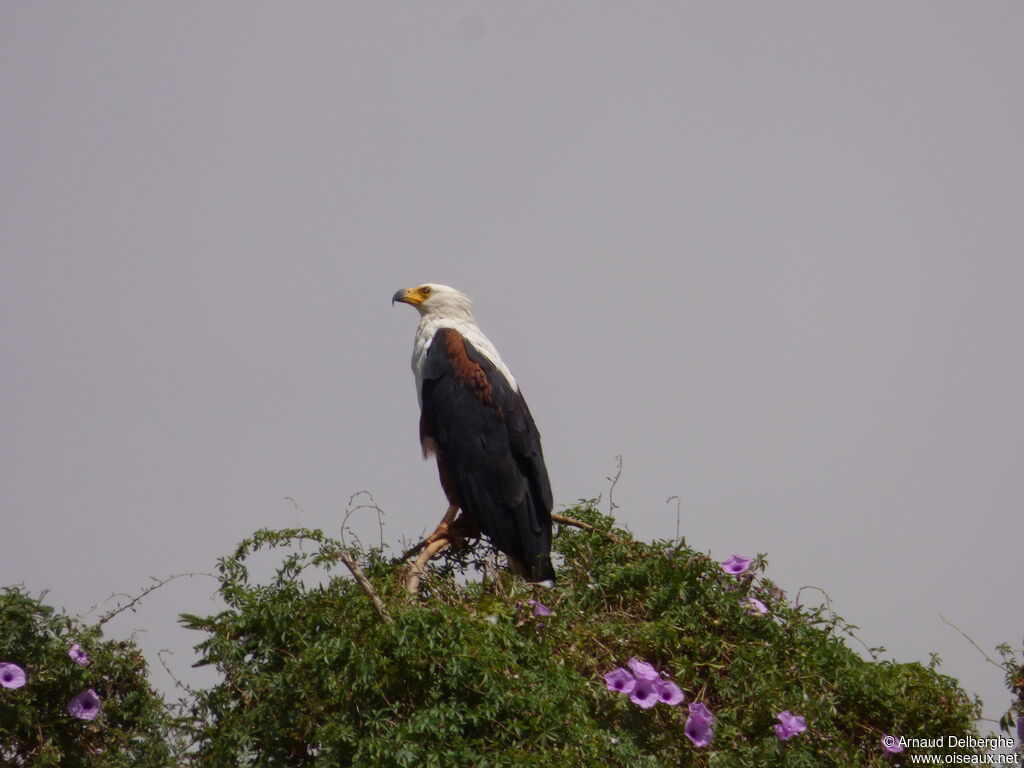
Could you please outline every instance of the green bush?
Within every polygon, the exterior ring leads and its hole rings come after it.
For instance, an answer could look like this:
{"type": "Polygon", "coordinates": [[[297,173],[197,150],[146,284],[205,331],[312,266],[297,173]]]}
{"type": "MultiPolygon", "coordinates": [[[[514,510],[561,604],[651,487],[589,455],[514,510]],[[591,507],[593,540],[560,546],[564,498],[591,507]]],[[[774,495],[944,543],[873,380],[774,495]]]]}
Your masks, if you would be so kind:
{"type": "Polygon", "coordinates": [[[826,606],[800,607],[763,576],[765,560],[758,556],[748,571],[735,577],[703,553],[666,541],[639,543],[586,502],[566,513],[591,528],[561,526],[555,537],[559,585],[554,591],[536,588],[495,570],[468,550],[451,553],[427,573],[419,597],[411,598],[401,585],[400,569],[377,550],[357,554],[316,530],[260,531],[220,563],[221,594],[228,607],[216,616],[183,616],[186,626],[206,633],[199,647],[204,663],[217,666],[223,682],[198,694],[193,702],[195,763],[216,766],[719,766],[891,766],[880,742],[884,734],[923,738],[946,734],[973,735],[978,707],[954,680],[927,666],[864,659],[847,645],[851,629],[826,606]],[[640,709],[628,696],[607,689],[603,675],[635,658],[649,663],[686,692],[687,704],[640,709]],[[276,546],[289,549],[273,579],[267,585],[250,583],[246,562],[255,551],[276,546]],[[698,748],[684,734],[689,702],[703,702],[715,716],[711,745],[698,748]],[[344,552],[357,555],[383,606],[383,614],[342,568],[344,552]],[[781,742],[773,728],[784,709],[806,718],[807,730],[781,742]],[[769,613],[753,616],[744,600],[751,596],[765,603],[769,613]],[[546,604],[552,613],[542,617],[531,599],[546,604]]]}
{"type": "Polygon", "coordinates": [[[0,687],[0,764],[5,766],[126,768],[130,766],[173,766],[169,745],[170,721],[162,699],[148,687],[146,662],[133,642],[103,640],[99,625],[88,626],[52,609],[17,586],[0,590],[0,663],[14,664],[24,672],[25,682],[18,688],[0,687]],[[90,689],[99,697],[99,711],[93,720],[76,717],[68,710],[71,700],[90,689]],[[84,664],[77,663],[68,653],[76,642],[89,660],[84,664]]]}

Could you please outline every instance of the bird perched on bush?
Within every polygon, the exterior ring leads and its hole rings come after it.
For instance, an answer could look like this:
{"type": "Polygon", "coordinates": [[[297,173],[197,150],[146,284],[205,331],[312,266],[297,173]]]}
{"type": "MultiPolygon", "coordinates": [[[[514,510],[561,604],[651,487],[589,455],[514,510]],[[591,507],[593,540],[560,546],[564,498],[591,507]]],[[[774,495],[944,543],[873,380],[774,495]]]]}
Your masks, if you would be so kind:
{"type": "Polygon", "coordinates": [[[539,433],[518,384],[493,345],[476,325],[471,300],[458,290],[445,285],[427,284],[397,291],[391,301],[413,305],[421,315],[415,337],[412,364],[421,411],[419,431],[424,457],[435,456],[442,486],[449,503],[448,511],[428,541],[481,532],[507,557],[511,570],[530,581],[553,587],[555,576],[550,558],[552,495],[539,433]]]}

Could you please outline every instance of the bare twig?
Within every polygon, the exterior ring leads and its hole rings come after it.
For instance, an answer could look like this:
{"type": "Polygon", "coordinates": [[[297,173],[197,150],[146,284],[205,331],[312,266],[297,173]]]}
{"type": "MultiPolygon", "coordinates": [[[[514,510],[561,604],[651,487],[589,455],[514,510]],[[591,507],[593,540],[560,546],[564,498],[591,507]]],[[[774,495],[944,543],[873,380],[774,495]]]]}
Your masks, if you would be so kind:
{"type": "Polygon", "coordinates": [[[357,561],[347,552],[343,549],[339,549],[339,556],[342,561],[351,572],[359,585],[371,600],[377,613],[384,622],[390,624],[393,620],[387,610],[378,594],[364,574],[357,561]]]}
{"type": "MultiPolygon", "coordinates": [[[[206,576],[212,578],[216,578],[211,572],[187,572],[172,575],[160,580],[151,577],[155,583],[146,588],[123,605],[121,605],[101,616],[96,625],[101,626],[121,613],[127,610],[134,610],[136,605],[151,593],[168,583],[179,578],[186,577],[206,576]]],[[[119,593],[111,596],[108,600],[118,597],[129,597],[129,595],[119,593]]],[[[97,609],[98,605],[91,610],[97,609]]]]}
{"type": "Polygon", "coordinates": [[[795,607],[801,610],[800,595],[804,589],[816,590],[822,594],[825,600],[825,605],[829,613],[830,619],[835,626],[838,618],[839,627],[845,634],[860,643],[875,661],[878,657],[876,650],[885,650],[883,649],[875,649],[871,647],[860,637],[853,631],[853,627],[848,624],[835,614],[829,594],[821,587],[814,585],[804,585],[798,589],[795,601],[795,607]]]}
{"type": "Polygon", "coordinates": [[[614,512],[618,505],[614,502],[613,497],[614,491],[617,484],[621,477],[623,469],[623,459],[622,455],[616,455],[617,468],[616,473],[612,476],[605,478],[610,481],[611,485],[609,489],[609,514],[614,517],[614,512]]]}
{"type": "Polygon", "coordinates": [[[383,510],[376,501],[372,493],[367,490],[360,490],[350,496],[342,524],[342,536],[344,536],[344,531],[352,514],[357,511],[363,509],[369,509],[374,511],[377,516],[379,531],[379,545],[382,550],[384,545],[383,538],[383,519],[385,515],[383,510]],[[353,506],[353,502],[360,496],[364,496],[368,497],[369,501],[353,506]]]}
{"type": "Polygon", "coordinates": [[[832,605],[830,597],[824,589],[815,585],[804,585],[798,589],[795,602],[797,608],[801,608],[800,598],[802,591],[806,589],[816,590],[822,594],[826,602],[826,606],[831,619],[835,619],[835,614],[832,608],[832,605]]]}
{"type": "Polygon", "coordinates": [[[157,658],[167,674],[170,676],[176,687],[191,696],[195,696],[197,692],[178,678],[171,669],[165,657],[165,654],[174,656],[173,652],[167,649],[162,649],[157,652],[157,658]]]}
{"type": "Polygon", "coordinates": [[[427,539],[423,539],[415,545],[407,550],[393,562],[403,562],[407,561],[412,557],[417,554],[427,545],[428,541],[427,539]]]}
{"type": "Polygon", "coordinates": [[[666,505],[674,500],[676,503],[677,515],[676,528],[675,545],[671,551],[672,554],[678,553],[679,550],[686,546],[685,536],[681,536],[680,532],[681,520],[681,499],[678,495],[673,495],[666,500],[666,505]]]}
{"type": "Polygon", "coordinates": [[[1001,670],[1005,670],[1003,666],[996,662],[962,629],[948,620],[940,613],[940,619],[949,626],[956,630],[976,648],[989,663],[1001,670]]]}
{"type": "Polygon", "coordinates": [[[608,538],[618,543],[622,543],[622,539],[609,531],[604,531],[591,524],[573,518],[558,514],[551,514],[551,521],[564,525],[581,528],[581,529],[603,534],[608,538]]]}
{"type": "Polygon", "coordinates": [[[495,553],[493,552],[486,557],[484,565],[485,575],[489,578],[494,586],[496,592],[503,597],[507,598],[508,594],[502,584],[496,562],[495,553]]]}
{"type": "Polygon", "coordinates": [[[568,525],[595,532],[602,532],[596,526],[570,517],[558,514],[552,514],[551,517],[552,521],[564,525],[568,525]]]}

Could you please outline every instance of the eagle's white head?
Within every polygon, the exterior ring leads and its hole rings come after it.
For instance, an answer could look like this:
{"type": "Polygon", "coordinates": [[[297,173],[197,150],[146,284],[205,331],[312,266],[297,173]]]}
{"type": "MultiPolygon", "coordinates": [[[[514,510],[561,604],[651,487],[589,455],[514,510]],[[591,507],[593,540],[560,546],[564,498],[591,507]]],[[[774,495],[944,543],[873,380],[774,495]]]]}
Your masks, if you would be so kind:
{"type": "Polygon", "coordinates": [[[412,365],[416,380],[417,394],[421,396],[423,360],[438,328],[452,328],[458,331],[468,343],[490,360],[507,379],[513,390],[518,391],[518,385],[494,346],[478,327],[473,314],[473,305],[469,297],[456,289],[442,284],[427,283],[415,288],[401,289],[392,296],[392,303],[399,302],[415,307],[420,315],[415,338],[412,365]]]}
{"type": "Polygon", "coordinates": [[[474,322],[473,305],[469,297],[452,287],[440,284],[427,283],[418,287],[399,290],[392,296],[392,303],[399,302],[408,304],[416,308],[422,317],[442,317],[447,319],[474,322]]]}

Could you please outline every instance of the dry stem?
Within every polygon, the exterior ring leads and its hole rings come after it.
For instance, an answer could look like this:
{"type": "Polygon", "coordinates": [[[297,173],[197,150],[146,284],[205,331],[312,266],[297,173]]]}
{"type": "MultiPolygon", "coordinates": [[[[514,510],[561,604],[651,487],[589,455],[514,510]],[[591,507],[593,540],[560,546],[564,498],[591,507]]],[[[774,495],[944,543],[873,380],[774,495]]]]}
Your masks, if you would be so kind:
{"type": "Polygon", "coordinates": [[[384,622],[389,624],[394,623],[382,601],[354,558],[342,549],[339,552],[339,557],[351,572],[359,585],[370,598],[377,613],[384,622]]]}
{"type": "Polygon", "coordinates": [[[622,539],[608,531],[604,531],[591,524],[559,514],[551,514],[552,521],[563,525],[567,525],[598,533],[602,533],[610,539],[618,543],[622,543],[622,539]]]}

